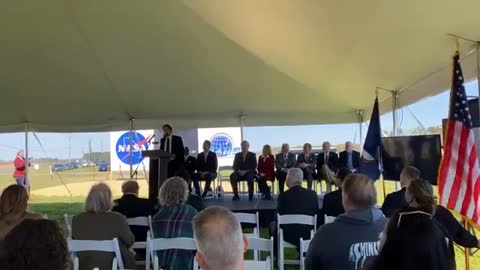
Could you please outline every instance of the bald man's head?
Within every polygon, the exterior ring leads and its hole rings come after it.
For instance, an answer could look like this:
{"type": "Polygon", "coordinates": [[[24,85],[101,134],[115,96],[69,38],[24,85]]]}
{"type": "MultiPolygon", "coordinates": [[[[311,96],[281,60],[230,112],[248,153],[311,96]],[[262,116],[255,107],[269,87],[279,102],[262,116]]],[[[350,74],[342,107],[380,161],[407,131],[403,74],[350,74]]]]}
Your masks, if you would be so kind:
{"type": "Polygon", "coordinates": [[[210,207],[200,212],[193,220],[193,231],[197,246],[197,254],[196,258],[201,268],[207,270],[226,269],[243,269],[243,254],[247,247],[248,243],[243,235],[240,223],[236,216],[228,209],[220,207],[210,207]]]}

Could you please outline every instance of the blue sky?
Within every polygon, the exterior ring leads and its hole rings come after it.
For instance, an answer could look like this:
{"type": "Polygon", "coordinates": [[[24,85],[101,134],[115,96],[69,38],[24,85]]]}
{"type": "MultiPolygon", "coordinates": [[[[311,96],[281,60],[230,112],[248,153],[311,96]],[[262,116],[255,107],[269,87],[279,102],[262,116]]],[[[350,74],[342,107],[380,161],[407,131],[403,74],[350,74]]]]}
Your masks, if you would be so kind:
{"type": "MultiPolygon", "coordinates": [[[[296,126],[280,127],[253,127],[245,128],[244,137],[250,141],[252,150],[259,150],[265,144],[278,146],[285,142],[295,145],[300,145],[305,142],[309,142],[315,145],[320,145],[323,141],[328,140],[333,144],[341,144],[348,140],[359,143],[358,124],[341,124],[335,125],[296,126]]],[[[71,144],[71,158],[78,158],[88,151],[88,141],[92,141],[92,151],[109,151],[109,133],[36,133],[37,137],[44,149],[44,151],[33,134],[29,135],[30,157],[44,157],[69,158],[69,149],[71,144]]],[[[409,106],[410,109],[422,123],[425,127],[441,125],[442,119],[446,117],[448,113],[449,92],[445,91],[440,94],[419,101],[409,106]]],[[[15,156],[17,149],[23,149],[25,140],[24,133],[10,133],[8,134],[0,134],[0,160],[10,160],[15,156]]],[[[406,108],[399,110],[398,115],[399,127],[406,129],[417,127],[417,122],[406,108]]],[[[381,117],[382,130],[392,130],[392,114],[388,113],[381,117]]],[[[477,82],[473,81],[466,84],[467,96],[478,96],[477,82]]],[[[365,135],[367,127],[365,123],[364,128],[365,135]]]]}

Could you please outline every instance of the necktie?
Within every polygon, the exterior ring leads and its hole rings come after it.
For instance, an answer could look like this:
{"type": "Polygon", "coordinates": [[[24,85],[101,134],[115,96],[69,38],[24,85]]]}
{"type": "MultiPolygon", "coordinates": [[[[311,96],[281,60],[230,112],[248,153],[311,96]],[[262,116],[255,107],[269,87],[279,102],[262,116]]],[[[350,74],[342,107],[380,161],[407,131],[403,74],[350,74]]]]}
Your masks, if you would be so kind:
{"type": "Polygon", "coordinates": [[[166,148],[168,149],[165,151],[171,153],[171,150],[170,137],[167,137],[166,142],[166,148]]]}
{"type": "Polygon", "coordinates": [[[324,163],[328,165],[328,163],[329,153],[325,153],[324,156],[325,156],[324,159],[325,157],[324,163]]]}
{"type": "Polygon", "coordinates": [[[352,158],[352,153],[349,152],[348,155],[348,169],[352,170],[353,169],[352,158]]]}

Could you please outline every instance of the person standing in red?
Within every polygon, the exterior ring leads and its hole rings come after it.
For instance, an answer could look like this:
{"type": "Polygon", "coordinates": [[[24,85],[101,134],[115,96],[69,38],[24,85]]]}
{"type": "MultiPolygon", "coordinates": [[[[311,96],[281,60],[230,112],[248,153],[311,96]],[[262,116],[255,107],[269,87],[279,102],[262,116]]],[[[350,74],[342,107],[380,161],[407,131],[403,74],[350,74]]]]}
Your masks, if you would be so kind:
{"type": "Polygon", "coordinates": [[[26,160],[25,159],[23,150],[19,150],[16,157],[14,161],[14,165],[15,169],[13,176],[15,179],[17,184],[23,186],[28,189],[29,184],[26,175],[26,166],[28,165],[26,160]]]}
{"type": "Polygon", "coordinates": [[[258,171],[256,178],[261,193],[264,199],[268,200],[272,199],[271,195],[270,190],[266,182],[267,180],[274,181],[275,179],[275,173],[274,169],[275,163],[275,158],[272,154],[271,145],[264,145],[262,152],[262,154],[259,158],[257,171],[258,171]]]}

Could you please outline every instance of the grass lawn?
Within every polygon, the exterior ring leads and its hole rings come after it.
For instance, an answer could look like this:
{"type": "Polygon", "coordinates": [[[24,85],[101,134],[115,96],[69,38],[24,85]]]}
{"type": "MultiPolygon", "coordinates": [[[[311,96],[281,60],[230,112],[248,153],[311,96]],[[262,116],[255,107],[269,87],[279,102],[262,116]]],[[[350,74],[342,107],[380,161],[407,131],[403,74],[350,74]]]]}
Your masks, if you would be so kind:
{"type": "MultiPolygon", "coordinates": [[[[32,193],[30,205],[31,210],[38,213],[46,214],[51,219],[57,220],[62,228],[64,228],[63,216],[65,213],[74,214],[81,212],[85,195],[90,185],[91,184],[87,183],[81,187],[82,191],[72,190],[72,193],[83,195],[70,197],[63,194],[52,194],[52,196],[40,196],[34,194],[44,194],[40,192],[50,188],[60,186],[59,190],[63,190],[62,185],[62,180],[68,185],[91,181],[101,181],[113,179],[120,179],[121,175],[118,174],[110,175],[110,173],[98,173],[95,168],[85,168],[50,174],[46,166],[41,166],[41,170],[31,170],[31,189],[32,193]]],[[[14,182],[10,171],[0,169],[0,190],[14,182]]],[[[456,253],[457,269],[465,269],[465,261],[463,251],[456,247],[456,253]]],[[[475,253],[470,259],[471,269],[480,269],[480,253],[475,253]]],[[[383,187],[380,181],[377,181],[376,186],[378,193],[378,203],[380,206],[383,202],[383,187]]],[[[115,195],[119,195],[118,191],[122,181],[108,182],[112,189],[116,190],[115,195]]],[[[394,182],[386,181],[386,193],[394,192],[395,188],[394,182]]],[[[295,251],[290,251],[286,253],[286,258],[296,258],[297,255],[295,251]]],[[[266,228],[262,228],[261,233],[262,237],[268,238],[268,232],[266,228]]],[[[293,266],[291,267],[286,267],[286,269],[299,269],[293,266]]],[[[79,189],[79,185],[72,185],[75,189],[79,189]]],[[[140,191],[145,195],[147,191],[144,189],[140,191]]],[[[251,254],[247,254],[247,258],[251,258],[251,254]]],[[[123,176],[127,177],[128,173],[123,176]]],[[[226,188],[228,190],[228,183],[226,188]]]]}

